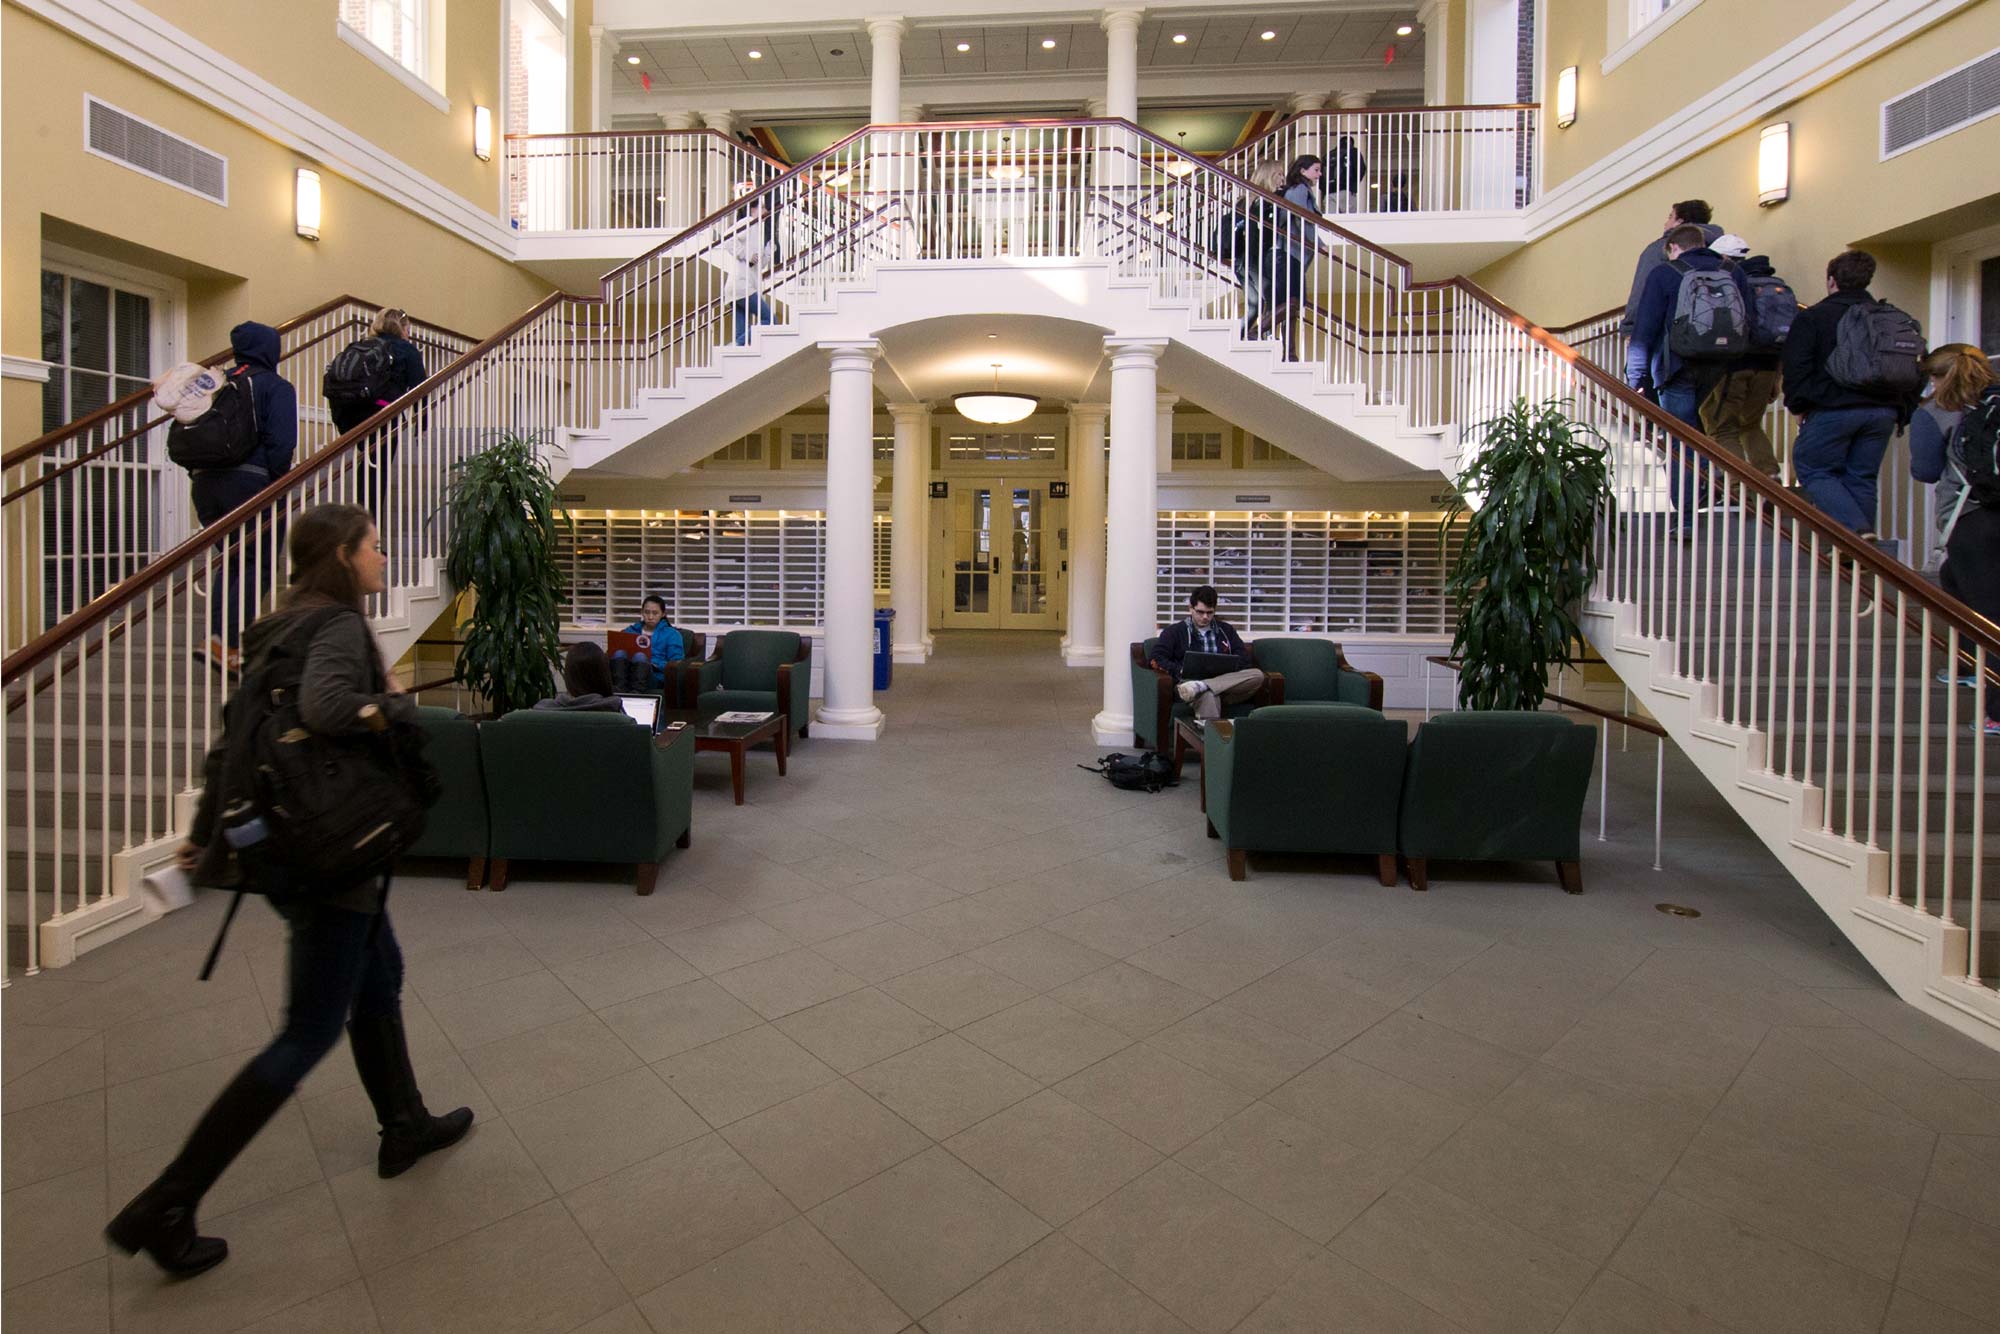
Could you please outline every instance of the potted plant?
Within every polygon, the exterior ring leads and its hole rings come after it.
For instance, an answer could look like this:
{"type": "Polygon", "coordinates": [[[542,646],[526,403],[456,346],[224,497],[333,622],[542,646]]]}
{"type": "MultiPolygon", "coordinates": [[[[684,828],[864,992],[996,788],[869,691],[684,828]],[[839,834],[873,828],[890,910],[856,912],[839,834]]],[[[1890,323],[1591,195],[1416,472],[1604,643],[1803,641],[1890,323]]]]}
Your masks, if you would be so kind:
{"type": "Polygon", "coordinates": [[[559,659],[560,600],[566,581],[556,559],[557,523],[569,520],[559,506],[555,484],[532,436],[503,431],[492,446],[453,465],[446,503],[450,524],[446,573],[455,587],[473,594],[470,615],[459,627],[463,641],[455,662],[464,684],[485,697],[495,717],[532,704],[549,693],[559,659]]]}
{"type": "Polygon", "coordinates": [[[1454,521],[1467,519],[1461,556],[1448,575],[1447,589],[1459,608],[1452,653],[1460,662],[1460,707],[1487,710],[1535,709],[1544,700],[1550,666],[1568,660],[1580,634],[1575,613],[1597,573],[1595,538],[1600,513],[1613,502],[1606,443],[1594,429],[1569,417],[1566,401],[1552,399],[1532,406],[1523,396],[1503,415],[1468,428],[1474,451],[1459,477],[1439,533],[1441,546],[1454,521]]]}

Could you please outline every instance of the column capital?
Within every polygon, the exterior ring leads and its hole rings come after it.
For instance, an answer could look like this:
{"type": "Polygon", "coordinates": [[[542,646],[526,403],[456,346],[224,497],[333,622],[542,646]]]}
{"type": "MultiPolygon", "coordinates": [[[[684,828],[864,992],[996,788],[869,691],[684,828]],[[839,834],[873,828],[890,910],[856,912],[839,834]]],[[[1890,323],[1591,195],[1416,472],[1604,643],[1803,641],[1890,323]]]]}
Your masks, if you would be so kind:
{"type": "Polygon", "coordinates": [[[905,19],[899,16],[875,16],[864,19],[866,29],[871,39],[878,42],[887,39],[899,39],[908,32],[908,25],[905,19]]]}
{"type": "Polygon", "coordinates": [[[1160,356],[1168,344],[1168,340],[1160,338],[1122,337],[1105,338],[1105,347],[1115,369],[1131,369],[1156,366],[1160,356]]]}
{"type": "Polygon", "coordinates": [[[1155,393],[1156,407],[1161,411],[1168,411],[1175,407],[1181,400],[1178,394],[1163,391],[1155,393]]]}
{"type": "Polygon", "coordinates": [[[1429,27],[1444,14],[1448,0],[1421,0],[1416,9],[1416,20],[1419,25],[1429,27]]]}
{"type": "Polygon", "coordinates": [[[697,114],[690,110],[672,110],[662,113],[661,117],[664,128],[670,131],[689,131],[696,128],[697,114]]]}
{"type": "Polygon", "coordinates": [[[1110,410],[1108,404],[1084,402],[1073,402],[1065,405],[1068,414],[1072,421],[1086,423],[1107,419],[1110,410]]]}
{"type": "Polygon", "coordinates": [[[1107,118],[1109,114],[1109,105],[1107,99],[1100,97],[1090,97],[1085,100],[1084,109],[1087,117],[1093,119],[1100,119],[1107,118]]]}
{"type": "Polygon", "coordinates": [[[875,340],[821,342],[818,346],[828,354],[830,370],[836,372],[866,371],[872,373],[874,365],[881,355],[881,345],[875,340]]]}
{"type": "Polygon", "coordinates": [[[591,24],[588,29],[589,38],[593,45],[601,44],[608,30],[603,25],[591,24]]]}
{"type": "Polygon", "coordinates": [[[900,106],[898,111],[900,123],[909,124],[918,124],[923,122],[928,108],[922,103],[907,103],[900,106]]]}
{"type": "Polygon", "coordinates": [[[700,110],[698,114],[706,126],[725,135],[734,135],[736,114],[733,110],[720,108],[700,110]]]}
{"type": "Polygon", "coordinates": [[[915,421],[927,416],[930,410],[928,404],[921,402],[891,402],[886,405],[887,411],[895,422],[915,421]]]}
{"type": "Polygon", "coordinates": [[[1144,14],[1143,8],[1136,6],[1108,8],[1100,19],[1100,27],[1108,34],[1113,34],[1121,30],[1136,33],[1144,14]]]}
{"type": "Polygon", "coordinates": [[[1338,93],[1335,98],[1336,106],[1342,110],[1356,110],[1366,108],[1370,104],[1373,94],[1372,90],[1357,90],[1338,93]]]}
{"type": "Polygon", "coordinates": [[[1328,94],[1316,92],[1300,92],[1291,94],[1288,100],[1288,106],[1291,113],[1296,115],[1319,111],[1325,108],[1328,100],[1328,94]]]}

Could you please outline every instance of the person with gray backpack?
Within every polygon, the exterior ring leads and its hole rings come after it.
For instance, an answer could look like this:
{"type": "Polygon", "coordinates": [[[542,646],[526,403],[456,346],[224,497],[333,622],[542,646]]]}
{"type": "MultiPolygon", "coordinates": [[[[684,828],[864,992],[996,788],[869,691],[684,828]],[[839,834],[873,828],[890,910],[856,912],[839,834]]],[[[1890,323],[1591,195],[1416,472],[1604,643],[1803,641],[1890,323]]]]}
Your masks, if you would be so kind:
{"type": "Polygon", "coordinates": [[[1877,266],[1873,255],[1850,249],[1834,257],[1826,268],[1827,297],[1798,314],[1780,354],[1785,404],[1801,421],[1793,452],[1793,466],[1806,498],[1830,517],[1869,541],[1874,541],[1880,466],[1896,428],[1908,423],[1918,403],[1923,381],[1920,363],[1925,351],[1923,330],[1912,316],[1869,293],[1877,266]]]}
{"type": "Polygon", "coordinates": [[[1782,474],[1764,418],[1779,389],[1779,352],[1800,309],[1794,290],[1776,273],[1767,256],[1750,254],[1749,242],[1731,233],[1711,242],[1711,248],[1738,267],[1751,293],[1748,347],[1701,402],[1700,419],[1704,430],[1718,443],[1776,482],[1782,474]]]}

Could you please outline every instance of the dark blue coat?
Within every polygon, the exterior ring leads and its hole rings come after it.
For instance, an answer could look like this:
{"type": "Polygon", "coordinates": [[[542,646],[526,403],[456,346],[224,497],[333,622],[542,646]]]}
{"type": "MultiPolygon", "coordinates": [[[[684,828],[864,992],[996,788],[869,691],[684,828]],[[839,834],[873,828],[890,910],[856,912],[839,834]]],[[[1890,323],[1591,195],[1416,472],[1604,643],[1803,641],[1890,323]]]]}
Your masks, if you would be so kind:
{"type": "Polygon", "coordinates": [[[281,356],[280,336],[273,327],[257,322],[243,322],[231,330],[231,346],[237,365],[250,367],[252,396],[259,435],[258,449],[246,463],[262,467],[274,479],[290,470],[297,443],[297,407],[294,387],[275,370],[281,356]]]}
{"type": "MultiPolygon", "coordinates": [[[[1649,371],[1655,385],[1665,387],[1687,367],[1670,349],[1668,335],[1679,293],[1682,269],[1670,263],[1658,266],[1647,276],[1634,320],[1627,362],[1627,382],[1636,384],[1641,372],[1649,371]]],[[[1695,271],[1729,270],[1741,296],[1746,317],[1754,310],[1754,298],[1742,271],[1712,249],[1703,246],[1681,253],[1678,264],[1695,271]]]]}

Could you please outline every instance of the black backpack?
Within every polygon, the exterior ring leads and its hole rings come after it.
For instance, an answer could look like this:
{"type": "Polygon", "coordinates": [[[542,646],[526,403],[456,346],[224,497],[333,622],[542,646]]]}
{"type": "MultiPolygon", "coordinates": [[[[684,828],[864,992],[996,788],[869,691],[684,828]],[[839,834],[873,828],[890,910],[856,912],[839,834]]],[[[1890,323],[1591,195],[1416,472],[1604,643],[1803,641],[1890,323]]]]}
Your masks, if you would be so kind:
{"type": "Polygon", "coordinates": [[[1796,294],[1785,281],[1774,274],[1745,274],[1751,293],[1750,330],[1750,346],[1753,351],[1770,352],[1780,349],[1800,311],[1796,294]]]}
{"type": "Polygon", "coordinates": [[[1964,498],[1983,507],[2000,509],[2000,386],[1989,386],[1980,399],[1967,409],[1951,439],[1950,450],[1965,480],[1964,498]]]}
{"type": "Polygon", "coordinates": [[[240,367],[227,376],[215,394],[207,411],[192,422],[175,421],[168,428],[166,444],[169,461],[190,471],[236,468],[248,462],[258,449],[259,435],[250,368],[240,367]]]}
{"type": "Polygon", "coordinates": [[[1919,323],[1912,317],[1886,301],[1857,302],[1842,313],[1836,329],[1835,346],[1826,363],[1826,371],[1835,381],[1852,389],[1888,395],[1913,395],[1922,385],[1920,363],[1926,344],[1919,323]]]}
{"type": "Polygon", "coordinates": [[[1102,757],[1098,765],[1078,765],[1081,769],[1102,775],[1117,788],[1154,793],[1177,784],[1171,761],[1164,755],[1154,750],[1136,756],[1115,752],[1102,757]]]}
{"type": "Polygon", "coordinates": [[[332,405],[363,405],[371,407],[392,398],[395,381],[395,360],[388,341],[380,337],[367,337],[351,343],[338,354],[328,366],[323,377],[323,396],[332,405]]]}

